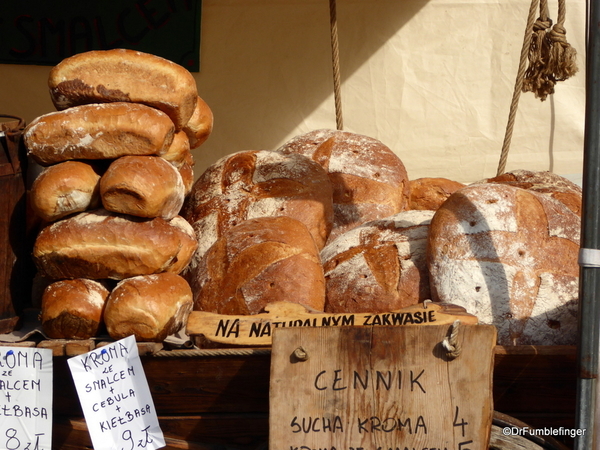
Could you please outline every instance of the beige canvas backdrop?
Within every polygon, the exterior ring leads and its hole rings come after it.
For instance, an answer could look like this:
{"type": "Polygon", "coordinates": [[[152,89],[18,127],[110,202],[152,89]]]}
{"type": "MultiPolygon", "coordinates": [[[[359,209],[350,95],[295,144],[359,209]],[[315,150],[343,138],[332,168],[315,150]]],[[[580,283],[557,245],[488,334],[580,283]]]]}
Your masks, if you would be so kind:
{"type": "MultiPolygon", "coordinates": [[[[495,175],[506,128],[530,0],[337,0],[337,6],[344,129],[380,139],[403,159],[411,178],[438,176],[469,182],[495,175]]],[[[296,135],[320,128],[335,128],[328,0],[203,0],[201,70],[195,74],[199,93],[214,111],[214,132],[204,145],[195,151],[196,176],[221,157],[240,150],[274,149],[296,135]]],[[[567,1],[567,39],[578,52],[579,74],[557,86],[556,93],[543,103],[527,92],[520,98],[507,169],[549,170],[579,181],[582,169],[585,108],[585,1],[567,1]]],[[[29,120],[54,110],[45,85],[50,67],[0,64],[0,112],[19,115],[29,120]]],[[[549,0],[551,15],[556,20],[557,0],[549,0]]]]}

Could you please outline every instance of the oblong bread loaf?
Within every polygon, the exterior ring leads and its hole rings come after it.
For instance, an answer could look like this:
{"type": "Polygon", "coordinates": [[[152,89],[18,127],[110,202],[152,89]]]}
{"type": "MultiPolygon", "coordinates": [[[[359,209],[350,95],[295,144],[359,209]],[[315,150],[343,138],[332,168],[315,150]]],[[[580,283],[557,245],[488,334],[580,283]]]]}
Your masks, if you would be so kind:
{"type": "Polygon", "coordinates": [[[176,262],[176,258],[181,248],[181,232],[167,221],[160,218],[144,219],[133,216],[118,215],[104,210],[95,210],[74,215],[51,224],[42,229],[34,243],[33,258],[38,270],[44,275],[52,279],[79,278],[120,280],[129,277],[163,272],[176,262]]]}
{"type": "Polygon", "coordinates": [[[40,319],[44,333],[51,339],[88,339],[97,335],[103,323],[102,317],[106,301],[110,292],[104,284],[98,281],[86,279],[73,279],[56,281],[47,286],[43,293],[40,319]]]}
{"type": "Polygon", "coordinates": [[[114,49],[84,52],[64,59],[50,71],[48,83],[52,100],[56,108],[60,110],[84,104],[111,102],[128,102],[145,104],[163,111],[169,116],[179,131],[186,124],[194,112],[198,95],[196,83],[192,74],[182,66],[159,56],[127,49],[114,49]]]}
{"type": "Polygon", "coordinates": [[[107,301],[104,318],[109,335],[114,339],[121,339],[133,334],[138,342],[161,342],[170,335],[175,334],[185,326],[193,305],[192,292],[187,282],[181,277],[172,273],[163,273],[159,274],[134,277],[120,281],[112,291],[107,301]]]}
{"type": "Polygon", "coordinates": [[[166,153],[160,156],[166,160],[170,163],[177,168],[180,168],[184,163],[190,150],[190,144],[187,135],[184,131],[180,131],[175,134],[172,143],[169,147],[166,153]]]}
{"type": "Polygon", "coordinates": [[[198,246],[198,241],[193,227],[181,216],[177,216],[169,221],[169,224],[173,226],[176,231],[180,233],[180,237],[182,245],[176,256],[175,261],[166,271],[177,274],[181,273],[189,265],[198,246]]]}
{"type": "Polygon", "coordinates": [[[212,111],[205,101],[200,97],[198,96],[195,109],[190,119],[183,129],[188,136],[190,145],[192,149],[196,148],[203,144],[208,138],[212,132],[214,123],[214,119],[212,111]]]}
{"type": "Polygon", "coordinates": [[[57,112],[49,113],[38,117],[29,124],[24,131],[23,139],[29,155],[41,165],[49,165],[68,160],[81,159],[113,159],[128,155],[162,155],[167,151],[173,140],[174,128],[170,118],[160,111],[143,104],[117,103],[84,105],[57,112]]]}
{"type": "Polygon", "coordinates": [[[45,168],[32,184],[29,195],[32,209],[37,216],[48,222],[52,222],[71,214],[95,208],[99,205],[99,185],[100,175],[92,165],[79,161],[65,161],[45,168]]]}
{"type": "Polygon", "coordinates": [[[160,157],[152,156],[125,156],[114,160],[100,179],[100,193],[103,206],[106,210],[118,213],[150,218],[159,217],[169,220],[178,214],[184,202],[185,188],[182,178],[178,170],[168,162],[160,157]]]}

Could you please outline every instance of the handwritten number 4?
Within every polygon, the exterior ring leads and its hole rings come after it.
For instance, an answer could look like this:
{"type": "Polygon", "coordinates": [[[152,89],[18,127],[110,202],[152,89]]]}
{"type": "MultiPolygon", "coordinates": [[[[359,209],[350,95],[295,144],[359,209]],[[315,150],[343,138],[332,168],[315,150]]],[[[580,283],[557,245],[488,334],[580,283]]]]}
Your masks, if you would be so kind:
{"type": "MultiPolygon", "coordinates": [[[[468,422],[465,422],[463,418],[459,419],[462,421],[458,422],[459,407],[457,405],[455,412],[455,414],[453,422],[453,426],[455,427],[460,426],[461,428],[461,433],[463,438],[465,435],[465,426],[468,425],[468,422]]],[[[467,450],[469,449],[464,449],[467,450]]]]}

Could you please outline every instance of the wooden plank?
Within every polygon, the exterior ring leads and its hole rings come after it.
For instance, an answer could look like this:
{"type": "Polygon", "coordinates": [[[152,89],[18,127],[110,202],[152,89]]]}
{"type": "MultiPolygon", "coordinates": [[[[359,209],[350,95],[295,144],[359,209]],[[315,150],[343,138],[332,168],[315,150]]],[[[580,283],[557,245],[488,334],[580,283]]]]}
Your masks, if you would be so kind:
{"type": "Polygon", "coordinates": [[[454,304],[427,302],[387,313],[373,314],[360,313],[348,314],[329,314],[309,310],[298,304],[287,302],[276,302],[267,306],[264,314],[238,316],[217,314],[203,311],[193,311],[188,318],[186,333],[191,336],[201,336],[211,342],[242,346],[271,346],[273,331],[278,328],[295,327],[380,326],[411,326],[452,324],[456,319],[465,324],[474,324],[478,322],[477,317],[467,313],[465,309],[454,304]]]}
{"type": "Polygon", "coordinates": [[[271,449],[294,448],[468,448],[474,450],[487,450],[492,420],[492,371],[496,329],[489,325],[461,325],[456,336],[459,354],[456,358],[448,356],[442,345],[449,331],[447,326],[399,327],[283,328],[276,330],[273,339],[271,373],[269,445],[271,449]]]}

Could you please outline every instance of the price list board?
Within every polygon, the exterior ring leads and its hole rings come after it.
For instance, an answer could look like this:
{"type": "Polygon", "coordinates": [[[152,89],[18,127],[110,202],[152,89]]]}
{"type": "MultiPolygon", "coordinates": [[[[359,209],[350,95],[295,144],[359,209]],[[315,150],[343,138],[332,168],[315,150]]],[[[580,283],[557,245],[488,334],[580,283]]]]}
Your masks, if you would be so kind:
{"type": "Polygon", "coordinates": [[[270,392],[270,449],[311,450],[403,450],[408,449],[487,450],[493,414],[492,395],[493,350],[496,340],[496,328],[486,325],[463,325],[456,328],[445,326],[401,327],[356,327],[279,329],[273,335],[270,392]],[[444,346],[443,342],[450,336],[455,340],[444,346]],[[451,355],[447,348],[456,350],[451,355]]]}

